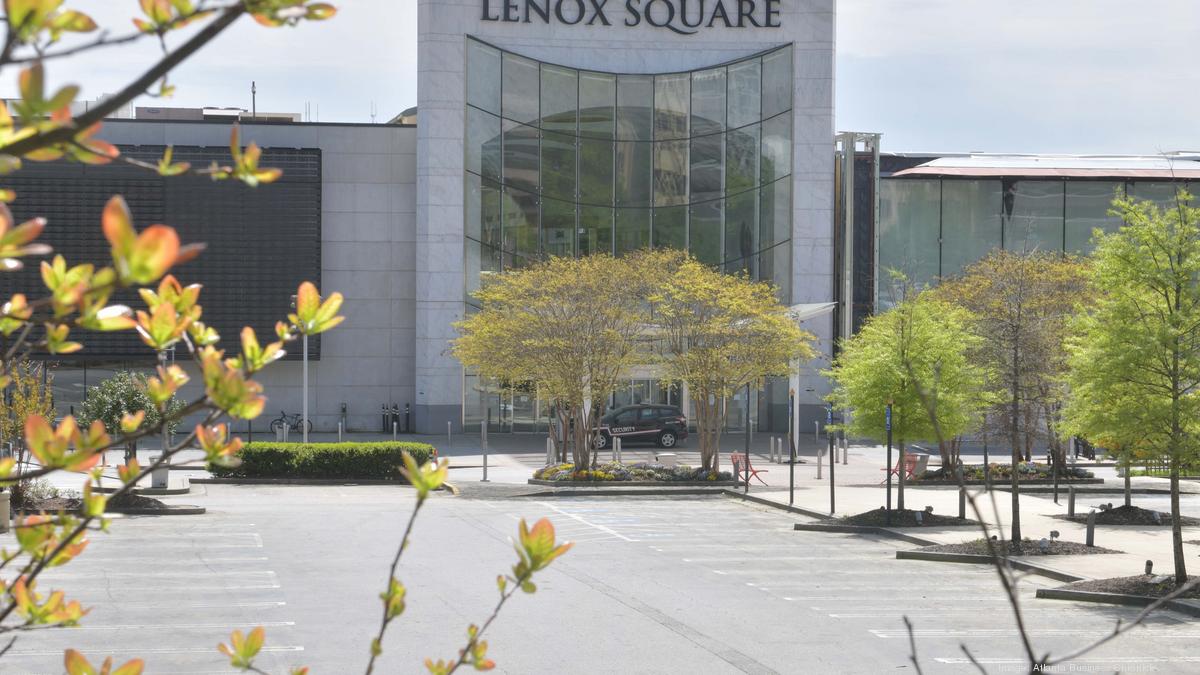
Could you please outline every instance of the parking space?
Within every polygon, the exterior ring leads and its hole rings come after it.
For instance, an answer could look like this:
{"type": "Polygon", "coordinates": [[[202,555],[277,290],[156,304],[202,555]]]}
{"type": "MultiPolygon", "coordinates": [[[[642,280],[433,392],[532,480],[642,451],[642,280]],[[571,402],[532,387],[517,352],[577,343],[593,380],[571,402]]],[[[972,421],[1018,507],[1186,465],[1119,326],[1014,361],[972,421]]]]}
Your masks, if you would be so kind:
{"type": "MultiPolygon", "coordinates": [[[[960,643],[993,666],[1020,663],[1021,650],[1011,614],[991,568],[895,560],[895,541],[791,530],[795,516],[717,498],[555,499],[468,500],[439,496],[428,503],[400,570],[408,589],[408,612],[389,634],[382,672],[417,673],[425,657],[451,657],[462,643],[467,624],[485,620],[496,600],[494,578],[516,560],[509,542],[519,519],[548,517],[577,547],[538,578],[538,594],[516,596],[488,635],[499,671],[514,673],[784,673],[807,672],[872,673],[905,668],[910,651],[903,616],[911,618],[925,673],[961,672],[966,664],[960,643]]],[[[211,509],[206,516],[131,520],[116,524],[113,535],[100,535],[82,559],[48,578],[94,608],[83,629],[25,635],[1,662],[4,672],[59,673],[62,647],[73,646],[91,654],[144,655],[152,672],[225,672],[215,646],[234,627],[266,626],[269,646],[260,667],[274,673],[304,663],[323,673],[360,671],[379,613],[377,596],[413,498],[408,490],[385,487],[300,488],[211,486],[198,499],[211,509]]],[[[1199,628],[1183,617],[1164,612],[1134,634],[1101,649],[1085,663],[1144,672],[1188,672],[1200,658],[1199,628]]],[[[1136,610],[1033,599],[1036,587],[1055,583],[1029,576],[1020,585],[1028,623],[1038,649],[1061,653],[1096,638],[1136,610]]]]}

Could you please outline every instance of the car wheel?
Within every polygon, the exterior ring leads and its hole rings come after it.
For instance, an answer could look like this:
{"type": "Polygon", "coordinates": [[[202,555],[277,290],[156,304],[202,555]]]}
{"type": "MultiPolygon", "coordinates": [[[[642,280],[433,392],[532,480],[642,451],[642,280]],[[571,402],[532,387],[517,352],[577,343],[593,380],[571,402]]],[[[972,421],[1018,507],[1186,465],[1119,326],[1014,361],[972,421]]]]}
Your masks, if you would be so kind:
{"type": "Polygon", "coordinates": [[[595,443],[595,448],[602,450],[608,447],[609,443],[609,439],[608,435],[603,433],[599,433],[596,438],[595,443]]]}
{"type": "Polygon", "coordinates": [[[673,448],[677,443],[677,437],[673,431],[664,431],[659,436],[658,441],[658,445],[663,448],[673,448]]]}

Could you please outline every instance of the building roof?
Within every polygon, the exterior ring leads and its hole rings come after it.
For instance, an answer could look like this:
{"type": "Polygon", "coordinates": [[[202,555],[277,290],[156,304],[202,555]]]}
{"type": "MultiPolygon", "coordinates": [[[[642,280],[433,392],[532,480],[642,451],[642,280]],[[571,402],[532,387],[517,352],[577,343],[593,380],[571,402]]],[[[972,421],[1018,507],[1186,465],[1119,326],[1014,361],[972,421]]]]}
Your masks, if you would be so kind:
{"type": "Polygon", "coordinates": [[[960,177],[1039,177],[1066,178],[1119,178],[1181,180],[1200,179],[1200,153],[1177,152],[1163,155],[1147,156],[1026,155],[971,154],[959,156],[944,156],[914,167],[894,172],[894,177],[931,176],[960,177]]]}

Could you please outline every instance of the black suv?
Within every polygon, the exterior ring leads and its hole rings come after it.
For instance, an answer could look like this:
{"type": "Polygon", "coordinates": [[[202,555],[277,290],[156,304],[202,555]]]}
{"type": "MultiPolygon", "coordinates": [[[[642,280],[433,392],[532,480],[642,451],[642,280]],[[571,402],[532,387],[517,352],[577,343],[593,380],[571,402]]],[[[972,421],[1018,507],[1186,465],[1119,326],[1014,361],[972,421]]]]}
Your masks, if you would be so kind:
{"type": "Polygon", "coordinates": [[[679,407],[664,405],[630,405],[612,411],[601,417],[597,447],[601,449],[610,447],[613,436],[621,438],[623,444],[634,442],[652,442],[663,448],[672,448],[688,437],[687,420],[679,407]]]}

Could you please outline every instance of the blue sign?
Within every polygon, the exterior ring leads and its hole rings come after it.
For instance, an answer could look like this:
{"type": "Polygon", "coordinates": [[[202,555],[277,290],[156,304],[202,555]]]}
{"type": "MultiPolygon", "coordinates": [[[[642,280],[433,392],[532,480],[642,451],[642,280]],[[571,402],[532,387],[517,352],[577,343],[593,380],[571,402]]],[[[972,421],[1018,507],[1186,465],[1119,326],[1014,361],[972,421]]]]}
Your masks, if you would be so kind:
{"type": "Polygon", "coordinates": [[[831,424],[833,419],[833,411],[831,403],[827,408],[827,424],[831,424]]]}
{"type": "Polygon", "coordinates": [[[887,432],[892,430],[892,409],[890,405],[888,405],[885,410],[886,428],[887,432]]]}

